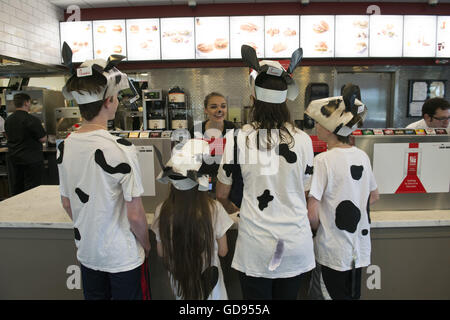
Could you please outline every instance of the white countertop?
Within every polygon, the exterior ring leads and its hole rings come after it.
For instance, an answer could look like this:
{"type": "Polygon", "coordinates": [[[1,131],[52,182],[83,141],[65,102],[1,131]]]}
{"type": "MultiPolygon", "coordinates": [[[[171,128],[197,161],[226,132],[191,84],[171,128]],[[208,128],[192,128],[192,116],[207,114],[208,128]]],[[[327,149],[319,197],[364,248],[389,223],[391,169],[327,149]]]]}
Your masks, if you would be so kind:
{"type": "MultiPolygon", "coordinates": [[[[0,202],[0,228],[41,228],[72,229],[73,225],[71,220],[62,207],[60,197],[58,186],[40,186],[28,191],[0,202]]],[[[375,211],[371,212],[371,228],[419,227],[450,226],[450,210],[428,210],[426,211],[375,211]]],[[[150,226],[153,220],[153,213],[147,213],[147,220],[150,226]]]]}

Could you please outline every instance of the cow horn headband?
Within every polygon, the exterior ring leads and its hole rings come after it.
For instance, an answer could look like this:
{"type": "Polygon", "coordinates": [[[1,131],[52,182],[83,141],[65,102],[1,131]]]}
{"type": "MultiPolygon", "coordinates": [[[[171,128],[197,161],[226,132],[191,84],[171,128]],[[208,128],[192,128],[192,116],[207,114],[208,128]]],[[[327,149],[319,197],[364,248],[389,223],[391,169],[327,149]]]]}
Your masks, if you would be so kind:
{"type": "Polygon", "coordinates": [[[87,60],[77,69],[74,68],[72,60],[72,50],[68,44],[64,42],[62,51],[63,63],[69,70],[72,76],[69,80],[75,77],[85,77],[93,75],[95,73],[103,76],[106,80],[106,84],[100,91],[91,93],[86,91],[68,91],[65,85],[62,91],[65,98],[69,100],[74,100],[81,105],[104,100],[108,97],[115,96],[119,91],[130,88],[129,81],[127,75],[119,71],[116,67],[125,57],[120,55],[111,55],[107,61],[101,59],[91,60],[87,60]]]}
{"type": "Polygon", "coordinates": [[[252,93],[255,99],[261,101],[269,103],[279,104],[285,102],[287,98],[292,101],[299,95],[299,89],[291,75],[295,69],[300,64],[303,54],[301,47],[294,51],[291,57],[290,63],[287,71],[283,68],[279,62],[268,60],[259,61],[257,57],[255,49],[247,45],[242,45],[241,50],[242,59],[253,70],[250,74],[249,80],[252,93]],[[285,81],[288,87],[287,90],[279,90],[267,88],[263,88],[255,85],[256,79],[262,73],[278,76],[285,81]]]}

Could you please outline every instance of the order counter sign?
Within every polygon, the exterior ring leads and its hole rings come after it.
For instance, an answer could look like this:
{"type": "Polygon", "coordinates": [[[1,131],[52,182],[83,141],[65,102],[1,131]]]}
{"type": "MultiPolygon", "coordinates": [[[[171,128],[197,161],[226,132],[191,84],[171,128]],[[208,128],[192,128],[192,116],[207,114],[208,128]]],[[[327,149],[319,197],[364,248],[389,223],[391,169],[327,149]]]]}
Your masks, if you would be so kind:
{"type": "Polygon", "coordinates": [[[155,187],[155,179],[154,156],[154,151],[153,146],[136,146],[138,153],[138,160],[141,171],[141,177],[145,177],[145,179],[142,179],[144,190],[143,196],[156,196],[155,187]]]}

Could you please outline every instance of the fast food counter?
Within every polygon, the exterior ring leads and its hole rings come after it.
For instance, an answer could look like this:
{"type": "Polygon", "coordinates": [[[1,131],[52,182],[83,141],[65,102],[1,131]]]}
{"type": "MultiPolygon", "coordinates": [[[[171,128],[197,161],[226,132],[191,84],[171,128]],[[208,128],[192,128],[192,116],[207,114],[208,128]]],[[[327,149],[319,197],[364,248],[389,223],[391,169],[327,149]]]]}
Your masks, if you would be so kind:
{"type": "MultiPolygon", "coordinates": [[[[0,299],[83,299],[81,284],[74,240],[72,223],[60,203],[58,186],[41,186],[0,202],[0,255],[2,259],[0,266],[0,299]]],[[[424,210],[422,211],[376,211],[371,213],[372,265],[363,269],[362,286],[362,299],[450,299],[450,257],[447,252],[450,245],[450,210],[424,210]]],[[[156,252],[155,235],[150,231],[152,250],[149,258],[150,280],[153,299],[173,299],[166,272],[156,252]]],[[[237,233],[238,218],[234,216],[236,223],[228,232],[229,254],[221,260],[228,293],[230,299],[242,299],[237,272],[230,267],[237,233]]],[[[305,274],[299,298],[305,298],[309,274],[305,274]]],[[[153,213],[147,212],[147,220],[150,226],[153,219],[153,213]]]]}

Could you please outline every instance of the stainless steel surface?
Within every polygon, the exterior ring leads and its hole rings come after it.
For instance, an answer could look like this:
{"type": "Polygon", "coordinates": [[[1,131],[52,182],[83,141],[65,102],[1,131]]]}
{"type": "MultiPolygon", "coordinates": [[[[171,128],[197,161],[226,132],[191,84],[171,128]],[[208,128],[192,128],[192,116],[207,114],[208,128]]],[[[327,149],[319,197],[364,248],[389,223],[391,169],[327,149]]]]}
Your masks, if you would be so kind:
{"type": "Polygon", "coordinates": [[[64,139],[72,131],[72,126],[82,121],[79,108],[77,107],[67,107],[63,108],[55,108],[56,130],[56,139],[64,139]]]}
{"type": "Polygon", "coordinates": [[[37,116],[41,120],[48,135],[56,135],[56,126],[55,109],[64,107],[65,105],[63,96],[61,92],[47,89],[34,89],[32,90],[27,90],[17,91],[9,90],[5,93],[7,112],[13,112],[15,108],[13,101],[14,94],[22,92],[28,94],[31,98],[32,104],[30,108],[30,114],[37,116]]]}
{"type": "MultiPolygon", "coordinates": [[[[153,145],[153,147],[159,150],[161,154],[162,158],[163,165],[165,165],[170,158],[171,154],[172,146],[172,142],[170,138],[128,138],[128,140],[137,146],[148,146],[153,145]]],[[[163,184],[155,181],[155,196],[146,196],[142,197],[144,208],[146,212],[155,212],[157,205],[164,201],[167,197],[169,193],[168,185],[163,184]]],[[[154,165],[155,171],[154,173],[155,179],[162,170],[162,168],[155,155],[154,161],[154,165]]],[[[140,163],[141,166],[145,166],[145,163],[140,163]]],[[[142,179],[146,179],[146,177],[142,177],[142,179]]]]}
{"type": "MultiPolygon", "coordinates": [[[[405,194],[381,194],[379,199],[371,208],[372,211],[398,210],[443,210],[450,209],[450,192],[445,193],[427,193],[405,194]]],[[[437,135],[435,136],[429,135],[427,136],[355,136],[355,146],[365,151],[369,157],[373,168],[373,152],[375,143],[402,143],[419,142],[450,142],[450,135],[437,135]]]]}

